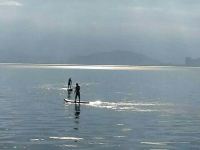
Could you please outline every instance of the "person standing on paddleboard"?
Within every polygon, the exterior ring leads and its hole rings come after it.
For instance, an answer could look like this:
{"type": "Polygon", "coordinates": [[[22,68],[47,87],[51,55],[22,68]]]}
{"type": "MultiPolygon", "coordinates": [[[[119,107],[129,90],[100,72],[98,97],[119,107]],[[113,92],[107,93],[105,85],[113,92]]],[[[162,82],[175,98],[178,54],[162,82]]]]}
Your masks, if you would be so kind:
{"type": "Polygon", "coordinates": [[[72,83],[72,81],[70,77],[68,80],[68,89],[71,89],[72,83]]]}
{"type": "Polygon", "coordinates": [[[75,96],[75,103],[77,99],[78,96],[79,100],[80,103],[80,85],[79,87],[78,83],[76,83],[75,92],[74,90],[75,96]]]}

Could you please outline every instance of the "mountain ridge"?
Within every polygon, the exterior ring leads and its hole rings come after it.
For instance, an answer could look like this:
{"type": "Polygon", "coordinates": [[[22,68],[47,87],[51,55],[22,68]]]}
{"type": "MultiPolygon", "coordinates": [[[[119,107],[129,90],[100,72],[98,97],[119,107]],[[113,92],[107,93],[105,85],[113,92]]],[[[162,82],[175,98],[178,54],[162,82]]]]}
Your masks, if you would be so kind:
{"type": "Polygon", "coordinates": [[[70,59],[68,63],[85,64],[104,65],[159,65],[163,64],[159,61],[143,54],[134,52],[126,51],[113,51],[109,52],[98,52],[90,54],[84,56],[84,55],[75,56],[70,59]]]}

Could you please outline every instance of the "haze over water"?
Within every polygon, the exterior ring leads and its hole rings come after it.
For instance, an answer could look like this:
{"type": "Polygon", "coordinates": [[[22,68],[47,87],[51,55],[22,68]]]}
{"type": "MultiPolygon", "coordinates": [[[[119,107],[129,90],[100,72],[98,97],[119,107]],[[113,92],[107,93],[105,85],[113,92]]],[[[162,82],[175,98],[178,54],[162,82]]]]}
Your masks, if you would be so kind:
{"type": "Polygon", "coordinates": [[[200,146],[200,111],[199,107],[200,87],[200,68],[178,67],[166,67],[109,66],[102,66],[50,65],[0,64],[0,71],[0,149],[5,150],[17,149],[20,150],[26,149],[27,150],[61,150],[70,149],[93,150],[107,149],[112,150],[131,149],[181,149],[179,150],[198,149],[200,146]],[[70,76],[73,81],[73,86],[77,81],[81,87],[81,100],[90,101],[89,104],[76,105],[64,103],[63,99],[67,97],[67,81],[70,76]]]}

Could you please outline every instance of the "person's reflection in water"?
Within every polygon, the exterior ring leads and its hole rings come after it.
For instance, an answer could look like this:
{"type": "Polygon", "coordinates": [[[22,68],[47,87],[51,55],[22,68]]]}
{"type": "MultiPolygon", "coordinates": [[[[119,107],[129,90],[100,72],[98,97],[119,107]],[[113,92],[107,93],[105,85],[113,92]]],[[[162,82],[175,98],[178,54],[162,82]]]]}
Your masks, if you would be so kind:
{"type": "MultiPolygon", "coordinates": [[[[80,103],[75,103],[75,114],[74,112],[75,118],[75,122],[78,126],[79,123],[80,113],[80,103]]],[[[76,130],[78,130],[78,127],[73,128],[76,130]]]]}
{"type": "Polygon", "coordinates": [[[80,103],[77,104],[76,102],[75,107],[75,118],[78,119],[79,119],[80,111],[80,103]]]}

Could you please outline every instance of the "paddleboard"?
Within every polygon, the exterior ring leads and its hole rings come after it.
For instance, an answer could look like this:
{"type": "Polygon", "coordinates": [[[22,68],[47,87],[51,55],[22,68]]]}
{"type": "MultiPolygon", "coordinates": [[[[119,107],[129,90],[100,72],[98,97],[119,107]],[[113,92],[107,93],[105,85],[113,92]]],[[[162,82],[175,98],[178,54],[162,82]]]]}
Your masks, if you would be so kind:
{"type": "Polygon", "coordinates": [[[89,101],[79,101],[81,102],[77,101],[75,102],[74,100],[64,99],[65,102],[70,103],[82,103],[89,104],[89,101]]]}
{"type": "Polygon", "coordinates": [[[72,88],[68,88],[67,91],[73,91],[73,89],[72,88]]]}

